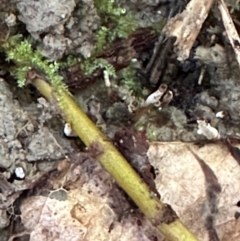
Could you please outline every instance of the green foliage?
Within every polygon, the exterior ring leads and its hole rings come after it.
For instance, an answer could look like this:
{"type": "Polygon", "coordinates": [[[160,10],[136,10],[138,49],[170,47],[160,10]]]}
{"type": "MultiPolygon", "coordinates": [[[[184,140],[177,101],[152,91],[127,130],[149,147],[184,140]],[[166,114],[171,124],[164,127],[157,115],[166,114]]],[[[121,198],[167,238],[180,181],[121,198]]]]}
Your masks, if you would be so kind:
{"type": "Polygon", "coordinates": [[[18,85],[21,87],[25,85],[27,72],[32,68],[38,69],[44,73],[51,83],[56,89],[60,91],[62,89],[67,89],[66,85],[62,81],[62,77],[58,73],[59,68],[59,64],[55,62],[51,62],[44,59],[39,51],[34,51],[31,43],[28,39],[22,40],[22,35],[17,35],[9,38],[3,45],[4,51],[6,52],[8,61],[12,60],[16,65],[11,72],[18,80],[18,85]]]}
{"type": "Polygon", "coordinates": [[[157,33],[160,33],[166,24],[166,19],[164,19],[160,20],[159,22],[157,22],[151,26],[153,30],[157,33]]]}
{"type": "Polygon", "coordinates": [[[99,30],[97,34],[96,49],[95,48],[96,53],[99,53],[113,41],[117,38],[127,38],[137,27],[137,22],[135,17],[129,13],[126,13],[126,9],[122,8],[116,6],[114,0],[95,0],[94,3],[97,10],[101,18],[102,24],[102,26],[99,30]]]}
{"type": "Polygon", "coordinates": [[[62,58],[64,59],[58,61],[59,67],[61,69],[68,68],[76,64],[81,62],[81,58],[75,57],[77,56],[69,55],[65,58],[62,58]]]}
{"type": "Polygon", "coordinates": [[[157,140],[159,133],[159,127],[155,127],[155,126],[150,124],[146,129],[147,131],[146,130],[147,139],[151,141],[157,141],[157,140]]]}
{"type": "Polygon", "coordinates": [[[94,0],[94,4],[98,12],[102,19],[104,18],[106,21],[106,18],[115,16],[120,16],[125,13],[125,9],[121,8],[115,6],[115,0],[94,0]]]}
{"type": "Polygon", "coordinates": [[[95,52],[98,53],[102,51],[106,46],[108,42],[108,37],[109,31],[106,27],[102,26],[98,31],[96,37],[97,41],[95,45],[95,52]]]}
{"type": "Polygon", "coordinates": [[[122,70],[122,76],[123,78],[121,82],[124,85],[132,92],[132,94],[138,98],[143,97],[143,89],[141,85],[140,81],[138,81],[137,76],[137,70],[134,64],[130,64],[130,65],[122,70]]]}
{"type": "Polygon", "coordinates": [[[112,41],[116,38],[127,38],[135,29],[136,31],[137,25],[136,20],[134,16],[128,14],[124,14],[126,15],[122,15],[117,21],[116,19],[117,23],[117,24],[113,30],[112,29],[112,33],[113,39],[111,39],[112,41]]]}
{"type": "Polygon", "coordinates": [[[116,77],[116,73],[114,68],[107,60],[100,58],[96,58],[94,59],[88,59],[84,61],[81,65],[81,67],[86,75],[90,76],[95,70],[100,69],[104,69],[108,72],[109,76],[116,77]]]}

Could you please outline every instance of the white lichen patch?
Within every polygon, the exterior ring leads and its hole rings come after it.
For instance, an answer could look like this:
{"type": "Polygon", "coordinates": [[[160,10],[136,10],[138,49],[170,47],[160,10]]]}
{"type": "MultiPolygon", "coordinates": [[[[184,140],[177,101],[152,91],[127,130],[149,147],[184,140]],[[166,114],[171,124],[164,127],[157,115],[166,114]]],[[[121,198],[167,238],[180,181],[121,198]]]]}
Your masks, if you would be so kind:
{"type": "Polygon", "coordinates": [[[16,167],[15,172],[16,177],[21,178],[19,179],[23,179],[25,176],[25,172],[23,168],[21,167],[16,167]]]}
{"type": "Polygon", "coordinates": [[[211,124],[206,122],[205,120],[197,120],[198,126],[197,134],[198,133],[199,135],[203,135],[208,139],[210,140],[217,139],[215,140],[220,139],[220,135],[217,129],[211,126],[211,124]]]}
{"type": "Polygon", "coordinates": [[[67,136],[71,136],[71,135],[73,131],[70,123],[65,123],[64,127],[64,131],[63,129],[65,135],[67,136]]]}
{"type": "Polygon", "coordinates": [[[221,119],[225,117],[226,115],[225,111],[220,111],[216,113],[216,117],[221,119]]]}
{"type": "Polygon", "coordinates": [[[158,103],[160,100],[160,99],[166,91],[167,89],[167,85],[165,84],[161,84],[159,88],[154,92],[148,96],[144,104],[144,106],[148,106],[149,105],[158,103]]]}
{"type": "Polygon", "coordinates": [[[68,137],[77,137],[77,135],[73,129],[72,128],[71,124],[69,123],[65,123],[63,130],[64,134],[68,137]]]}

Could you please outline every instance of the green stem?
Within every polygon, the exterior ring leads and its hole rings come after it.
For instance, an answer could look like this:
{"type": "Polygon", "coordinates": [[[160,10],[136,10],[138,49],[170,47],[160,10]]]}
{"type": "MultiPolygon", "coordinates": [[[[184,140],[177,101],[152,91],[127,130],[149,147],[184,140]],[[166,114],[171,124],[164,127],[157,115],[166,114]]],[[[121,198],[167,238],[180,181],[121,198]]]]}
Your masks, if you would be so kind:
{"type": "Polygon", "coordinates": [[[99,155],[98,159],[102,165],[112,176],[123,190],[127,193],[146,216],[161,232],[169,241],[197,241],[197,240],[186,227],[182,224],[178,218],[176,218],[168,223],[164,222],[166,212],[166,205],[152,195],[148,187],[139,176],[131,167],[129,164],[112,144],[91,121],[86,115],[78,106],[67,92],[68,91],[63,90],[56,92],[52,90],[51,86],[42,79],[38,77],[31,80],[31,82],[48,100],[58,104],[58,105],[62,111],[62,115],[65,120],[71,124],[73,129],[87,146],[88,146],[95,142],[99,143],[103,149],[103,154],[99,155]]]}

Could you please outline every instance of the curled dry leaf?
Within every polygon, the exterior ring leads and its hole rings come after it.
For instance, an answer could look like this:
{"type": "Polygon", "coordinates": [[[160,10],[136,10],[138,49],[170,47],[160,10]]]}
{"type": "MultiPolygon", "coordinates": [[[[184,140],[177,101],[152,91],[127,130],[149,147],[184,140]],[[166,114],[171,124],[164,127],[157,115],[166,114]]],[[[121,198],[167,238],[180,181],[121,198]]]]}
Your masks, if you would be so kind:
{"type": "Polygon", "coordinates": [[[185,225],[202,241],[208,241],[212,239],[208,221],[211,219],[212,230],[214,229],[219,240],[224,241],[230,240],[235,241],[240,240],[240,220],[234,217],[236,210],[236,204],[240,199],[240,167],[227,148],[224,144],[217,143],[199,147],[192,144],[176,143],[152,143],[148,152],[149,159],[152,165],[159,170],[159,174],[155,180],[157,188],[163,201],[171,205],[185,225]],[[191,150],[197,155],[194,156],[191,150]]]}
{"type": "Polygon", "coordinates": [[[208,15],[209,10],[214,2],[214,0],[203,0],[200,5],[198,0],[191,0],[188,4],[186,8],[183,12],[178,14],[168,22],[164,30],[167,36],[176,36],[177,38],[175,45],[176,49],[175,50],[178,56],[178,60],[184,60],[188,58],[191,49],[195,41],[204,22],[208,15]]]}

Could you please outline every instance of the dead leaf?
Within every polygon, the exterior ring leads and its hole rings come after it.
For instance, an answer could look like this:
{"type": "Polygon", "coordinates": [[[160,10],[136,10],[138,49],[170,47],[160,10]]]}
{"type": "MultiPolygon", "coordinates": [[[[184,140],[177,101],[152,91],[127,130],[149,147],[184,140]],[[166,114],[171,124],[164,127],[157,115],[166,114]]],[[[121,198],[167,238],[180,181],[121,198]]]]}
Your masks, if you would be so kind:
{"type": "Polygon", "coordinates": [[[221,241],[227,241],[228,240],[235,241],[239,240],[240,230],[240,220],[236,220],[234,216],[236,211],[236,204],[240,199],[240,167],[230,153],[228,149],[225,145],[220,143],[210,144],[200,147],[191,144],[177,143],[152,143],[148,152],[149,160],[154,167],[159,170],[159,174],[156,178],[155,182],[158,190],[164,203],[169,203],[179,216],[180,220],[202,241],[209,241],[209,234],[206,228],[206,220],[209,216],[209,210],[207,205],[208,201],[208,196],[214,192],[207,192],[206,187],[206,177],[197,159],[192,154],[189,148],[197,154],[212,171],[216,177],[217,181],[221,187],[221,192],[218,192],[217,199],[215,203],[217,212],[214,216],[214,226],[218,236],[221,241]]]}
{"type": "MultiPolygon", "coordinates": [[[[68,159],[61,162],[58,167],[59,175],[53,172],[49,177],[51,185],[47,185],[47,187],[51,186],[56,191],[52,191],[48,196],[34,196],[26,198],[21,206],[21,220],[30,235],[30,241],[40,240],[47,241],[53,241],[78,240],[90,241],[94,240],[101,241],[150,241],[154,240],[163,241],[157,231],[143,215],[139,213],[138,209],[134,209],[132,203],[130,203],[124,194],[113,181],[111,177],[89,153],[78,152],[69,154],[68,159]]],[[[48,189],[44,191],[44,186],[41,191],[45,194],[48,189]]],[[[22,235],[21,233],[14,236],[15,237],[22,235]]]]}
{"type": "MultiPolygon", "coordinates": [[[[41,196],[34,196],[27,198],[21,206],[22,217],[22,222],[29,232],[30,234],[30,241],[40,240],[47,241],[64,241],[66,240],[77,241],[81,240],[88,241],[96,240],[101,241],[105,241],[109,240],[114,241],[125,241],[129,240],[134,241],[151,241],[144,233],[144,227],[138,225],[134,219],[125,218],[123,223],[121,220],[117,220],[116,214],[107,202],[108,198],[106,197],[99,197],[83,189],[81,191],[76,189],[68,192],[68,196],[65,201],[61,201],[47,197],[41,196]]],[[[147,226],[143,222],[143,226],[147,226]]]]}

